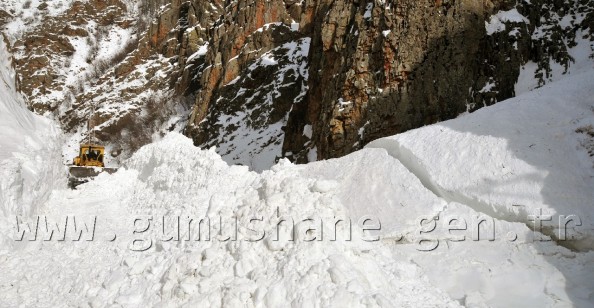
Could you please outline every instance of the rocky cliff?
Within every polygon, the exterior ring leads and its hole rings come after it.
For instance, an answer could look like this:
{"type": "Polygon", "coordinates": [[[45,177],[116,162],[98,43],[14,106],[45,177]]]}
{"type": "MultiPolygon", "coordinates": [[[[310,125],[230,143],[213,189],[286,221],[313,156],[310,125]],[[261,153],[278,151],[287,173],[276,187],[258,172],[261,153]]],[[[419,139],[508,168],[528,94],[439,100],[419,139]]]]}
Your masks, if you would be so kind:
{"type": "Polygon", "coordinates": [[[574,61],[572,50],[577,40],[593,40],[594,5],[584,0],[545,1],[467,0],[339,1],[322,0],[152,1],[131,2],[118,0],[65,1],[61,5],[41,0],[29,1],[28,7],[12,0],[0,6],[0,23],[5,38],[11,46],[20,87],[33,110],[55,116],[72,135],[72,146],[85,136],[85,121],[91,116],[99,140],[109,144],[113,157],[125,157],[160,133],[170,130],[183,130],[199,146],[214,147],[228,162],[248,165],[257,170],[268,168],[279,157],[305,162],[345,155],[378,138],[458,116],[515,95],[518,77],[523,74],[535,80],[538,87],[556,75],[570,72],[574,61]]]}

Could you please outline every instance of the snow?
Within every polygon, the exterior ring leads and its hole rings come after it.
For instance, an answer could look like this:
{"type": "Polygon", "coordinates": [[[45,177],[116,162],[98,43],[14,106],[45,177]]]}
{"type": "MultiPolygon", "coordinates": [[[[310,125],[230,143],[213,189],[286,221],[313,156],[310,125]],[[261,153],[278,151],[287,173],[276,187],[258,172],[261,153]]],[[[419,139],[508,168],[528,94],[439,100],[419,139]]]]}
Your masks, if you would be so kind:
{"type": "MultiPolygon", "coordinates": [[[[68,40],[75,50],[72,55],[65,53],[61,54],[44,51],[36,52],[52,64],[34,74],[52,74],[52,86],[45,91],[33,90],[29,104],[36,103],[45,104],[62,112],[67,111],[71,101],[80,91],[90,89],[94,74],[103,75],[97,69],[106,65],[131,42],[135,40],[136,35],[132,27],[125,29],[117,25],[99,25],[97,20],[80,17],[83,19],[68,27],[86,32],[85,36],[59,34],[62,39],[68,40]]],[[[74,1],[69,0],[48,2],[39,0],[18,1],[12,0],[0,2],[0,10],[11,12],[12,18],[2,27],[2,31],[8,41],[13,44],[24,36],[28,37],[40,31],[39,27],[52,27],[65,15],[74,1]],[[44,10],[40,5],[48,5],[44,10]]],[[[137,4],[128,3],[128,10],[124,18],[136,18],[137,4]]],[[[25,49],[21,49],[13,54],[20,61],[32,60],[26,54],[25,49]]],[[[65,114],[53,114],[57,118],[65,114]]]]}
{"type": "Polygon", "coordinates": [[[310,124],[306,125],[305,125],[303,129],[303,136],[308,137],[306,138],[311,139],[313,134],[313,129],[312,125],[308,125],[310,124]]]}
{"type": "MultiPolygon", "coordinates": [[[[282,143],[284,139],[283,127],[287,124],[288,113],[278,122],[265,125],[252,124],[255,117],[264,123],[274,107],[275,103],[281,95],[282,88],[290,83],[284,79],[290,76],[295,78],[302,77],[300,93],[293,100],[294,104],[300,102],[305,96],[307,92],[307,81],[309,74],[307,58],[311,40],[310,38],[303,38],[298,40],[285,43],[264,54],[248,67],[247,76],[252,79],[251,74],[259,68],[269,66],[276,66],[273,83],[263,84],[252,90],[254,94],[250,97],[246,97],[246,103],[241,105],[241,110],[217,115],[216,124],[219,130],[218,139],[214,143],[217,147],[216,151],[222,156],[225,161],[231,164],[240,164],[248,166],[253,170],[260,172],[270,168],[282,154],[282,143]],[[264,96],[266,98],[255,105],[251,102],[259,96],[264,96]],[[265,91],[266,95],[260,94],[265,91]]],[[[233,101],[246,93],[247,88],[240,88],[234,97],[229,100],[233,101]]],[[[232,85],[243,81],[242,78],[237,78],[226,85],[232,85]]]]}
{"type": "Polygon", "coordinates": [[[26,1],[16,0],[3,0],[0,4],[0,9],[10,13],[13,18],[4,27],[3,32],[11,43],[20,38],[23,33],[30,27],[36,27],[40,25],[43,18],[60,15],[71,7],[72,0],[65,0],[47,3],[41,0],[30,0],[26,1]],[[47,9],[39,9],[40,5],[44,3],[48,4],[47,9]]]}
{"type": "Polygon", "coordinates": [[[59,162],[60,158],[57,151],[60,138],[59,130],[47,119],[32,113],[25,108],[23,99],[14,88],[15,73],[10,69],[11,65],[5,42],[0,39],[0,214],[0,247],[7,248],[12,247],[13,242],[10,238],[14,215],[28,215],[34,212],[47,198],[49,193],[56,185],[63,168],[59,162]]]}
{"type": "Polygon", "coordinates": [[[68,305],[179,306],[325,306],[437,306],[441,307],[474,306],[508,307],[521,305],[589,307],[593,299],[594,263],[592,216],[594,176],[593,162],[579,143],[575,128],[594,123],[594,89],[587,86],[594,72],[574,76],[465,116],[373,142],[368,147],[345,157],[296,166],[284,160],[263,173],[252,172],[245,166],[228,166],[215,151],[195,148],[191,140],[175,132],[138,150],[115,175],[104,174],[74,190],[53,186],[51,196],[33,212],[20,214],[22,228],[34,222],[37,214],[52,222],[63,222],[66,216],[77,218],[78,230],[55,230],[64,240],[32,241],[27,228],[21,229],[24,241],[7,240],[19,247],[1,246],[0,306],[28,305],[51,306],[59,303],[68,305]],[[557,230],[531,231],[528,215],[539,209],[549,215],[574,214],[581,217],[582,226],[569,225],[568,241],[544,241],[557,230]],[[93,241],[81,225],[92,226],[93,216],[97,219],[93,241]],[[467,222],[467,227],[451,230],[451,217],[467,222]],[[199,220],[212,222],[210,235],[200,228],[199,220]],[[291,241],[290,219],[295,222],[295,239],[291,241]],[[83,230],[82,241],[72,241],[73,235],[83,230]],[[179,217],[180,233],[174,231],[179,217]]]}
{"type": "Polygon", "coordinates": [[[484,93],[491,92],[495,87],[496,89],[496,83],[495,83],[491,80],[488,82],[487,82],[485,86],[480,90],[479,89],[479,93],[484,93]]]}
{"type": "Polygon", "coordinates": [[[555,297],[580,307],[589,307],[592,303],[594,229],[593,225],[594,175],[593,161],[581,144],[575,129],[590,125],[594,119],[594,90],[590,85],[594,72],[590,71],[569,77],[534,91],[463,117],[373,142],[368,147],[385,149],[415,174],[427,188],[448,203],[446,214],[453,206],[456,213],[462,208],[495,218],[500,232],[495,243],[446,242],[450,248],[435,256],[424,256],[417,260],[436,284],[446,289],[453,298],[468,298],[474,288],[480,295],[480,300],[495,306],[514,306],[528,301],[536,306],[551,306],[555,297]],[[559,215],[577,215],[579,222],[571,222],[568,227],[567,241],[560,240],[559,215]],[[551,216],[551,220],[543,223],[542,234],[530,231],[536,227],[529,215],[540,214],[551,216]],[[508,232],[527,239],[507,244],[508,232]],[[488,274],[489,278],[481,278],[477,285],[473,280],[488,274]],[[544,289],[550,294],[549,298],[540,293],[544,289]],[[512,264],[521,264],[527,269],[520,269],[512,264]],[[540,294],[530,300],[527,294],[540,294]],[[572,248],[573,253],[556,245],[572,248]],[[550,236],[558,243],[548,241],[550,236]],[[451,254],[452,248],[460,254],[451,254]],[[580,254],[574,251],[589,251],[580,254]]]}
{"type": "Polygon", "coordinates": [[[308,156],[307,154],[308,162],[313,162],[317,161],[318,156],[317,155],[317,147],[315,147],[313,148],[308,150],[308,156]]]}
{"type": "MultiPolygon", "coordinates": [[[[258,174],[245,166],[230,166],[212,149],[197,149],[191,140],[175,132],[138,150],[114,175],[103,174],[74,190],[68,190],[60,151],[65,141],[50,120],[32,114],[24,106],[23,98],[14,90],[14,77],[4,42],[0,44],[0,307],[28,306],[147,306],[170,307],[186,306],[307,307],[461,307],[592,307],[594,300],[594,161],[587,148],[594,137],[586,133],[594,123],[594,72],[591,61],[537,90],[528,88],[517,97],[451,120],[375,141],[363,149],[345,157],[296,166],[284,159],[258,174]],[[559,227],[560,215],[575,215],[565,230],[559,227]],[[535,215],[552,218],[536,225],[535,215]],[[200,229],[209,221],[211,232],[200,229]]],[[[304,55],[309,39],[284,46],[294,58],[304,55]]],[[[307,68],[290,62],[284,69],[303,74],[307,68]]],[[[239,124],[244,115],[226,116],[220,120],[239,124]]],[[[318,159],[315,146],[309,152],[310,162],[318,159]]],[[[279,122],[263,135],[281,131],[279,122]]],[[[336,108],[348,108],[350,103],[340,99],[336,108]]],[[[302,134],[311,136],[312,126],[306,126],[302,134]]]]}
{"type": "Polygon", "coordinates": [[[516,8],[506,11],[500,11],[496,14],[492,15],[489,22],[485,22],[485,26],[487,35],[491,35],[495,33],[504,31],[506,28],[505,22],[524,23],[529,23],[528,19],[519,13],[516,8]]]}
{"type": "MultiPolygon", "coordinates": [[[[276,26],[274,27],[283,26],[288,26],[280,22],[276,22],[272,23],[269,23],[265,24],[261,27],[255,30],[255,32],[260,32],[268,31],[271,27],[276,26]]],[[[290,28],[293,29],[292,25],[291,24],[290,28]]]]}
{"type": "Polygon", "coordinates": [[[363,18],[368,19],[370,19],[372,16],[372,12],[374,5],[373,3],[368,3],[365,9],[365,14],[364,12],[363,18]]]}
{"type": "Polygon", "coordinates": [[[207,42],[201,46],[200,47],[196,52],[189,57],[187,61],[189,62],[193,60],[194,59],[202,57],[206,55],[209,49],[209,43],[207,42]]]}
{"type": "Polygon", "coordinates": [[[367,121],[363,126],[359,128],[358,133],[359,138],[362,139],[364,136],[365,131],[366,127],[370,124],[370,121],[367,121]]]}
{"type": "MultiPolygon", "coordinates": [[[[98,51],[95,59],[101,59],[107,61],[111,59],[126,46],[129,42],[134,40],[135,34],[133,29],[130,28],[124,29],[117,26],[111,26],[107,28],[107,34],[103,38],[96,42],[98,51]],[[118,46],[121,48],[114,48],[114,46],[118,46]]],[[[94,25],[94,21],[89,21],[88,30],[96,29],[98,28],[94,25]]]]}
{"type": "MultiPolygon", "coordinates": [[[[591,71],[594,67],[591,55],[594,54],[594,47],[591,46],[592,43],[587,39],[583,38],[585,32],[579,30],[576,34],[576,45],[568,49],[568,53],[574,61],[568,67],[567,71],[564,66],[550,59],[550,63],[551,71],[549,77],[544,79],[547,82],[552,82],[560,80],[564,78],[569,74],[579,74],[591,71]]],[[[538,64],[532,61],[530,61],[522,66],[518,80],[515,86],[515,93],[518,95],[530,91],[539,87],[539,80],[534,77],[538,70],[538,64]]]]}
{"type": "Polygon", "coordinates": [[[336,107],[338,110],[338,112],[342,112],[353,105],[353,102],[351,101],[346,101],[342,98],[339,98],[337,102],[336,107]]]}
{"type": "MultiPolygon", "coordinates": [[[[478,111],[468,116],[372,143],[370,147],[385,147],[392,154],[407,162],[410,167],[422,171],[428,185],[440,195],[474,207],[478,211],[505,220],[528,224],[528,215],[540,209],[554,216],[552,221],[558,221],[558,215],[578,215],[584,225],[576,231],[576,245],[580,246],[583,240],[583,248],[594,247],[594,234],[592,204],[594,197],[594,171],[591,159],[581,151],[568,153],[566,149],[581,148],[575,130],[591,124],[594,104],[594,90],[589,85],[594,73],[590,72],[563,79],[554,86],[549,86],[524,94],[483,111],[478,111]],[[457,180],[463,177],[464,181],[457,180]]],[[[545,233],[555,236],[558,230],[552,230],[545,233]]]]}
{"type": "Polygon", "coordinates": [[[16,303],[50,305],[60,302],[75,305],[89,304],[152,305],[178,306],[183,304],[203,306],[219,305],[278,306],[289,302],[296,306],[328,305],[332,304],[349,305],[410,306],[420,300],[435,305],[459,306],[441,291],[436,289],[420,274],[417,266],[407,261],[393,259],[387,246],[364,241],[364,235],[354,226],[351,241],[340,239],[346,228],[338,224],[338,241],[309,241],[323,235],[309,219],[332,222],[335,217],[346,217],[343,207],[335,196],[336,181],[322,181],[300,176],[301,167],[283,161],[271,170],[258,174],[240,166],[227,166],[214,151],[202,150],[194,147],[191,140],[173,132],[159,142],[144,147],[134,155],[118,173],[110,176],[104,175],[74,191],[55,193],[40,213],[57,222],[66,213],[75,217],[98,216],[95,241],[74,243],[54,241],[19,243],[36,247],[12,252],[0,266],[2,273],[2,304],[10,306],[16,303]],[[198,218],[207,217],[223,217],[223,225],[218,227],[223,233],[207,241],[167,240],[172,233],[162,233],[158,218],[163,215],[198,218]],[[136,234],[130,228],[137,217],[154,217],[154,233],[136,234]],[[281,241],[275,241],[275,227],[282,216],[296,220],[296,238],[290,242],[290,232],[281,225],[281,241]],[[262,218],[261,228],[250,227],[266,235],[262,241],[247,241],[254,238],[248,228],[252,218],[262,218]],[[232,235],[234,217],[240,225],[236,240],[226,239],[232,235]],[[34,265],[26,268],[14,267],[18,263],[34,265]],[[37,271],[36,266],[52,266],[43,271],[37,271]],[[3,281],[13,281],[13,288],[3,281]],[[118,239],[112,242],[114,232],[118,239]],[[108,186],[111,193],[104,194],[108,186]],[[34,274],[36,279],[26,280],[34,274]]]}
{"type": "Polygon", "coordinates": [[[267,54],[262,57],[261,58],[260,65],[265,66],[273,66],[278,65],[278,61],[276,61],[272,55],[267,54]]]}

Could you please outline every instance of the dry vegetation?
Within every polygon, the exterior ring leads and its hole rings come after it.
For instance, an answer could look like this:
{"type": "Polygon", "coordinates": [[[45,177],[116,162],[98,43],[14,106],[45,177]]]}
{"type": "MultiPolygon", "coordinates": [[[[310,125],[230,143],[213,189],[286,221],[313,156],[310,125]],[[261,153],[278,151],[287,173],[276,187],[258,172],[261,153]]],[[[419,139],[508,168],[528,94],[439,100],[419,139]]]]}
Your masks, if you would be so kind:
{"type": "Polygon", "coordinates": [[[584,134],[586,137],[581,140],[581,145],[585,148],[588,153],[589,157],[594,157],[594,127],[591,125],[586,125],[588,126],[584,126],[577,129],[576,130],[577,133],[584,134]]]}
{"type": "Polygon", "coordinates": [[[164,127],[164,124],[173,116],[189,109],[192,99],[181,97],[171,97],[171,92],[155,91],[151,91],[148,95],[141,110],[130,114],[119,124],[124,128],[117,131],[115,136],[110,138],[114,143],[114,148],[117,153],[112,153],[116,156],[123,155],[125,157],[129,156],[141,147],[153,141],[155,133],[162,137],[166,132],[171,131],[174,127],[164,127]]]}

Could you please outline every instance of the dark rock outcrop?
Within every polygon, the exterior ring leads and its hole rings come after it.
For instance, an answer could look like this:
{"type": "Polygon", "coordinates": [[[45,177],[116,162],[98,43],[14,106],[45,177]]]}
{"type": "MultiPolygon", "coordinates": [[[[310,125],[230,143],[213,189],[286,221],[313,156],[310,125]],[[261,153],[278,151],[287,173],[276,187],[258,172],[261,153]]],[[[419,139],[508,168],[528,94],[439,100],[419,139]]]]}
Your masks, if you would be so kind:
{"type": "MultiPolygon", "coordinates": [[[[532,60],[536,66],[535,77],[541,85],[551,79],[554,64],[568,70],[573,60],[569,52],[577,39],[592,39],[594,9],[588,1],[581,0],[516,2],[507,0],[439,0],[367,1],[295,0],[182,1],[144,0],[137,7],[138,16],[130,16],[129,9],[118,0],[76,2],[61,15],[52,17],[41,25],[49,31],[30,31],[12,45],[22,92],[28,96],[31,107],[41,113],[50,111],[56,114],[68,131],[76,131],[84,124],[92,109],[98,110],[93,118],[98,138],[111,145],[118,155],[125,147],[130,152],[149,141],[155,131],[183,126],[198,146],[215,146],[228,162],[245,164],[263,170],[281,156],[302,162],[341,156],[356,150],[375,139],[451,118],[513,96],[521,66],[532,60]],[[97,23],[98,28],[112,26],[121,29],[134,29],[128,42],[118,47],[120,51],[106,62],[93,61],[78,88],[57,73],[60,61],[71,58],[76,51],[72,37],[96,40],[97,34],[88,27],[89,22],[97,23]],[[187,116],[187,127],[183,119],[171,124],[169,118],[187,116]],[[182,102],[190,108],[178,108],[182,102]]],[[[0,22],[6,23],[13,16],[6,12],[0,15],[0,22]]]]}

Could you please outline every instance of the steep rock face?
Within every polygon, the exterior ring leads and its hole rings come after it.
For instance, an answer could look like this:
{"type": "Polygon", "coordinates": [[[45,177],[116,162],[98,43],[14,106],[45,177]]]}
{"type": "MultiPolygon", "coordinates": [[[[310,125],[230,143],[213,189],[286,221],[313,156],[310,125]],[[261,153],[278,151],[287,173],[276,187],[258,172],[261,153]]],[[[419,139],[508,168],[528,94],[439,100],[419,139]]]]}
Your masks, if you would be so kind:
{"type": "Polygon", "coordinates": [[[311,53],[310,95],[304,109],[295,112],[305,113],[307,117],[293,117],[293,136],[288,134],[284,149],[299,154],[294,158],[303,162],[312,148],[320,159],[346,155],[374,139],[454,117],[463,112],[513,95],[513,85],[518,76],[521,57],[516,56],[498,70],[488,70],[489,65],[499,61],[506,54],[493,54],[493,49],[485,33],[485,20],[496,10],[504,8],[505,3],[467,1],[325,2],[318,4],[314,25],[311,53]],[[479,92],[492,79],[500,81],[498,91],[479,92]],[[302,129],[308,125],[314,126],[312,139],[302,138],[302,129]]]}
{"type": "Polygon", "coordinates": [[[11,49],[18,74],[19,90],[29,98],[29,104],[32,109],[39,113],[53,112],[64,106],[64,102],[75,90],[78,85],[77,75],[84,79],[83,74],[90,74],[90,68],[103,57],[109,57],[108,53],[101,49],[98,41],[112,32],[129,33],[132,21],[128,15],[126,5],[118,0],[101,1],[91,0],[87,2],[74,1],[65,7],[51,7],[46,1],[36,7],[36,14],[40,14],[43,19],[39,25],[34,24],[22,35],[12,33],[7,39],[12,42],[11,49]]]}
{"type": "Polygon", "coordinates": [[[282,145],[284,138],[283,128],[288,120],[288,114],[294,105],[303,101],[307,90],[309,39],[299,29],[299,8],[295,1],[250,1],[233,1],[225,7],[224,14],[214,25],[203,52],[197,53],[195,59],[198,63],[193,71],[200,77],[193,89],[197,90],[194,108],[186,132],[192,136],[197,145],[206,146],[218,146],[218,151],[228,162],[246,164],[258,170],[269,168],[282,153],[282,145]]]}
{"type": "MultiPolygon", "coordinates": [[[[218,94],[209,107],[206,115],[199,125],[200,130],[196,137],[197,143],[207,146],[217,146],[219,153],[224,156],[229,163],[248,165],[259,171],[270,167],[282,153],[284,134],[283,129],[287,123],[290,112],[294,105],[302,103],[307,92],[307,82],[309,71],[307,67],[307,57],[309,50],[310,38],[304,38],[288,42],[266,53],[252,64],[240,75],[217,90],[218,94]]],[[[286,27],[284,31],[292,31],[286,27]]]]}
{"type": "MultiPolygon", "coordinates": [[[[572,60],[567,51],[574,41],[576,31],[587,26],[577,21],[581,15],[592,11],[585,1],[535,1],[531,3],[506,1],[310,1],[285,2],[284,11],[280,2],[242,1],[231,3],[225,10],[224,24],[237,23],[238,28],[245,29],[249,42],[254,28],[264,23],[275,22],[297,30],[283,36],[288,40],[301,36],[311,39],[308,61],[307,92],[303,97],[297,92],[282,128],[276,135],[284,138],[281,157],[288,157],[298,162],[342,156],[360,148],[375,139],[457,116],[515,95],[515,86],[522,65],[530,61],[538,64],[533,76],[544,84],[551,73],[550,63],[555,63],[567,70],[572,60]],[[265,16],[271,18],[260,22],[258,7],[268,5],[265,16]],[[251,14],[232,14],[238,7],[251,14]],[[293,19],[290,23],[286,19],[286,13],[293,19]],[[569,25],[567,18],[574,19],[569,25]]],[[[260,61],[261,54],[279,45],[268,39],[258,44],[244,43],[244,37],[231,27],[221,26],[215,30],[226,34],[210,38],[210,44],[218,46],[208,51],[198,88],[198,93],[187,133],[192,136],[198,145],[223,145],[222,156],[235,152],[224,145],[226,136],[236,143],[247,143],[236,139],[237,131],[243,131],[247,139],[261,137],[250,133],[248,120],[237,113],[241,106],[259,101],[263,109],[273,109],[284,104],[269,104],[265,98],[243,95],[242,88],[256,92],[260,84],[226,86],[236,77],[243,82],[245,74],[250,74],[247,64],[260,61]],[[256,54],[249,59],[244,54],[256,54]],[[241,92],[233,96],[227,92],[241,92]]],[[[265,78],[259,78],[263,85],[270,82],[265,78]]],[[[253,152],[248,158],[259,160],[253,152]]],[[[242,161],[235,157],[227,161],[242,161]]]]}
{"type": "MultiPolygon", "coordinates": [[[[230,99],[225,94],[228,83],[239,75],[247,73],[246,66],[267,51],[295,37],[311,37],[312,44],[309,54],[308,94],[295,100],[283,129],[284,139],[281,155],[301,162],[347,154],[373,139],[455,116],[467,109],[468,99],[482,101],[489,93],[481,94],[468,98],[470,88],[482,89],[490,76],[481,72],[486,46],[484,23],[493,10],[501,8],[501,3],[478,4],[474,1],[461,2],[407,1],[394,3],[381,1],[312,1],[292,2],[237,1],[225,9],[227,13],[211,39],[213,47],[208,51],[188,132],[198,144],[221,145],[219,136],[230,135],[241,127],[232,125],[224,132],[213,128],[213,114],[221,115],[221,106],[246,104],[246,98],[239,95],[230,99]],[[257,34],[264,32],[278,32],[281,26],[267,27],[261,31],[253,31],[266,24],[275,22],[295,30],[275,41],[257,34]]],[[[501,73],[503,80],[515,80],[520,66],[516,62],[515,71],[501,73]]],[[[250,96],[248,102],[259,100],[262,108],[275,108],[276,104],[264,103],[266,99],[250,96]]],[[[503,98],[513,95],[513,81],[498,95],[503,98]]],[[[230,90],[240,90],[244,87],[233,86],[230,90]]]]}
{"type": "Polygon", "coordinates": [[[87,133],[85,126],[88,118],[94,128],[93,136],[102,143],[109,145],[112,156],[126,158],[143,145],[151,142],[154,133],[164,125],[174,126],[178,123],[167,120],[175,116],[176,108],[184,108],[183,99],[176,95],[175,86],[180,77],[178,62],[171,60],[179,52],[179,48],[172,50],[168,48],[176,38],[170,37],[179,26],[180,7],[173,4],[154,6],[146,5],[140,8],[140,16],[134,22],[135,33],[121,46],[117,46],[119,52],[101,67],[98,73],[86,83],[84,91],[77,93],[70,108],[59,114],[59,118],[67,131],[75,132],[72,142],[73,146],[87,133]]]}
{"type": "Polygon", "coordinates": [[[183,1],[146,0],[133,3],[125,0],[95,1],[66,1],[58,5],[41,0],[34,0],[30,9],[15,0],[0,5],[0,24],[12,49],[22,92],[28,95],[30,107],[40,113],[53,113],[72,135],[72,146],[86,136],[86,120],[91,118],[96,138],[108,145],[113,156],[125,158],[160,132],[183,129],[201,148],[214,146],[227,162],[245,164],[257,170],[266,169],[282,156],[301,163],[345,155],[378,138],[457,116],[515,95],[517,76],[523,74],[536,80],[536,87],[567,71],[574,64],[570,50],[578,39],[592,40],[593,7],[585,0],[544,1],[472,0],[368,1],[292,0],[183,1]],[[30,12],[44,12],[48,18],[29,19],[30,12]]]}
{"type": "Polygon", "coordinates": [[[76,152],[77,143],[88,136],[87,120],[94,126],[93,135],[98,142],[106,144],[114,157],[126,158],[138,148],[151,141],[154,133],[162,129],[181,129],[186,121],[183,115],[188,107],[187,98],[183,95],[191,82],[187,73],[185,60],[199,48],[205,34],[219,14],[216,10],[216,1],[211,3],[197,2],[193,5],[180,1],[135,1],[119,0],[99,1],[91,0],[52,2],[37,0],[24,4],[16,0],[0,3],[0,25],[4,39],[10,44],[20,90],[27,96],[29,107],[36,112],[57,118],[67,132],[71,133],[71,139],[65,152],[65,161],[69,161],[76,152]],[[193,31],[186,31],[191,23],[193,31]]]}
{"type": "Polygon", "coordinates": [[[542,86],[551,76],[551,63],[562,66],[561,72],[566,72],[573,60],[567,51],[575,45],[576,33],[588,27],[588,17],[594,8],[586,1],[536,1],[528,2],[500,1],[318,1],[314,20],[310,58],[310,90],[307,102],[291,119],[284,145],[285,153],[292,153],[295,160],[304,162],[312,159],[312,153],[321,159],[345,155],[375,139],[454,117],[466,111],[470,111],[516,95],[514,87],[522,65],[529,61],[536,62],[538,67],[534,74],[542,86]],[[313,138],[306,138],[302,132],[310,130],[313,125],[313,138]]]}

